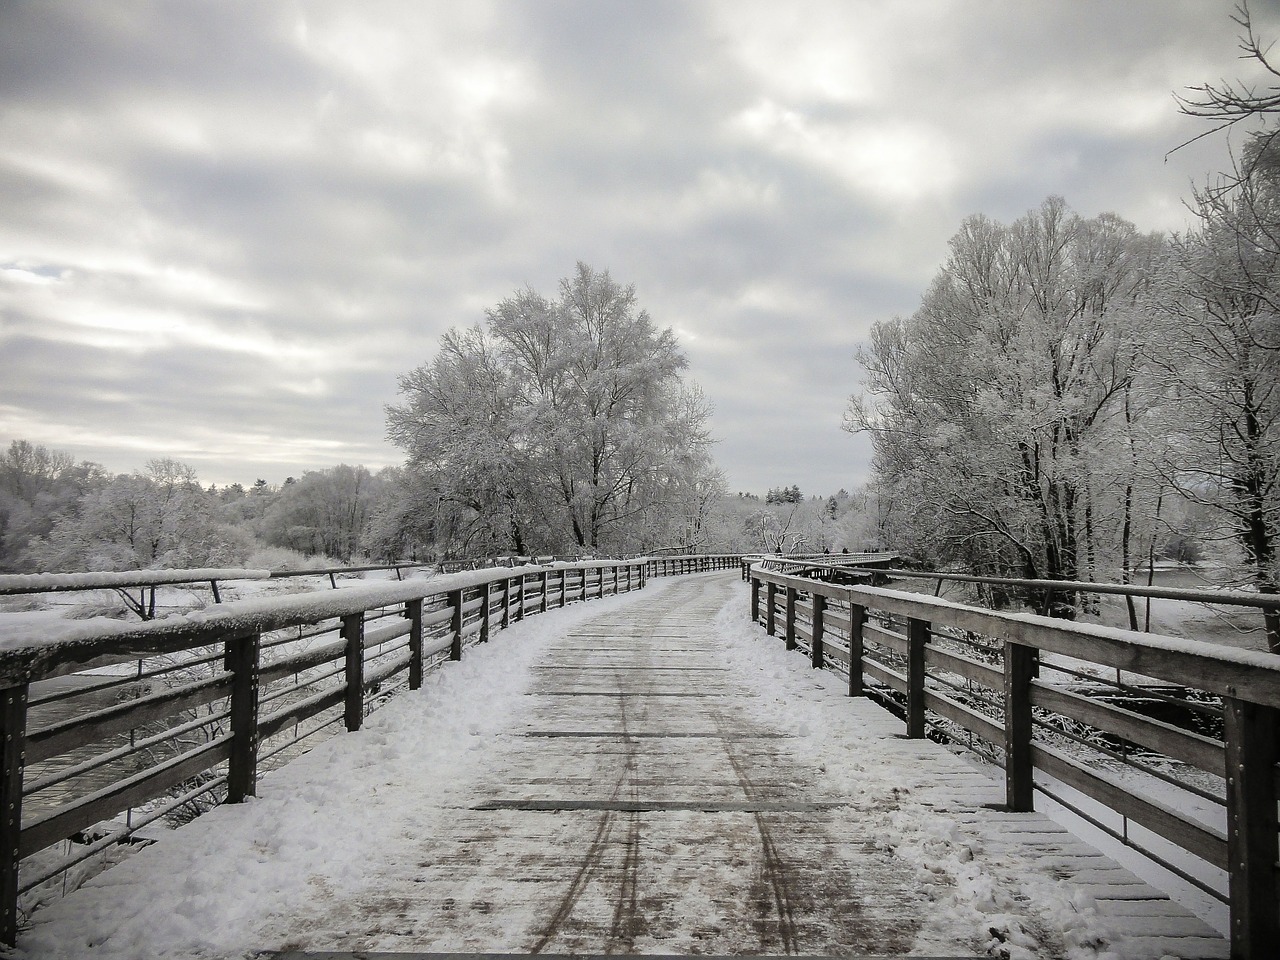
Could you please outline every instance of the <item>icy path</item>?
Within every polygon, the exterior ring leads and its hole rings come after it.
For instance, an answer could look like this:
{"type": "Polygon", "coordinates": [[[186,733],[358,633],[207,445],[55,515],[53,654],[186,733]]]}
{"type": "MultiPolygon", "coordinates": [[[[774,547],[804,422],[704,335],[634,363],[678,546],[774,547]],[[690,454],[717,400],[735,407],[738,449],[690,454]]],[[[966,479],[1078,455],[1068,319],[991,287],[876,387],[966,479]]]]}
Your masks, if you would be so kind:
{"type": "Polygon", "coordinates": [[[867,702],[846,699],[840,679],[811,669],[748,621],[744,585],[725,573],[653,581],[641,594],[582,604],[519,624],[371,717],[364,732],[335,738],[261,783],[257,801],[216,811],[105,874],[42,915],[20,943],[28,957],[240,957],[265,949],[300,957],[311,951],[777,954],[1087,957],[1226,956],[1226,946],[1210,929],[1041,815],[1005,815],[984,808],[1003,799],[998,783],[935,744],[903,739],[901,723],[867,702]]]}

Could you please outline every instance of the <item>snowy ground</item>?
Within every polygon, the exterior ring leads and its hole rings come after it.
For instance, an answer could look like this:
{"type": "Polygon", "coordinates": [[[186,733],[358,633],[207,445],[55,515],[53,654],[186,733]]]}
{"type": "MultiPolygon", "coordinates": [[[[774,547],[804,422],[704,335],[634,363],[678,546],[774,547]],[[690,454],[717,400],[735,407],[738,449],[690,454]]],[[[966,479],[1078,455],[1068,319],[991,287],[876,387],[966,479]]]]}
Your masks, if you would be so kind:
{"type": "MultiPolygon", "coordinates": [[[[219,809],[180,829],[39,914],[20,938],[21,958],[242,957],[260,949],[325,948],[326,910],[395,896],[386,877],[413,858],[414,845],[449,837],[461,815],[499,788],[545,780],[519,768],[530,723],[545,723],[548,698],[535,695],[539,665],[589,644],[593,622],[619,624],[666,599],[686,603],[701,589],[701,616],[683,621],[683,638],[716,653],[717,683],[732,685],[745,723],[783,738],[790,790],[801,797],[838,797],[845,806],[834,822],[855,816],[874,839],[865,854],[897,874],[922,900],[908,940],[910,953],[1030,957],[1157,957],[1180,944],[1131,934],[1195,933],[1178,943],[1203,946],[1205,955],[1224,955],[1191,918],[1141,892],[1145,887],[1035,814],[1012,820],[981,808],[1001,790],[976,769],[931,743],[903,740],[900,722],[868,703],[844,698],[841,679],[812,669],[749,621],[743,584],[724,573],[652,581],[641,593],[580,604],[517,624],[370,717],[361,733],[336,736],[260,782],[258,799],[219,809]],[[1148,920],[1115,916],[1119,888],[1155,911],[1148,920]],[[1077,883],[1061,879],[1076,870],[1077,883]]],[[[553,929],[531,916],[536,898],[514,875],[498,916],[485,912],[489,941],[458,944],[473,951],[529,949],[530,930],[553,929]]],[[[369,949],[410,948],[382,927],[369,949]]],[[[570,870],[545,884],[573,889],[584,873],[570,870]]],[[[826,844],[834,857],[857,853],[836,834],[826,844]]],[[[670,948],[632,936],[636,952],[672,952],[670,948]]],[[[673,753],[654,759],[669,765],[683,748],[674,740],[673,753]]],[[[717,910],[711,899],[692,910],[717,910]]],[[[698,952],[721,952],[709,941],[698,952]]],[[[721,878],[733,883],[727,860],[721,878]]]]}

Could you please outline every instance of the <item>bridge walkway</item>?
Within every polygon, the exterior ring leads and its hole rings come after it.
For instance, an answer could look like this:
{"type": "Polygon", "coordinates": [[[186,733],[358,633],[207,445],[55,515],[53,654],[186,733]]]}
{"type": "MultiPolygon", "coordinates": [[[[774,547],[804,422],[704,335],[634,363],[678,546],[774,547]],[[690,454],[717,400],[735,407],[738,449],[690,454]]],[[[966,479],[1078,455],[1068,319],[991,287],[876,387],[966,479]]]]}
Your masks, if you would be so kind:
{"type": "MultiPolygon", "coordinates": [[[[651,584],[663,592],[574,627],[534,668],[521,735],[498,744],[470,804],[456,812],[447,831],[407,846],[364,894],[339,906],[296,918],[285,935],[296,958],[310,950],[474,952],[875,955],[914,953],[978,957],[1006,942],[1046,957],[1124,942],[1124,956],[1226,957],[1226,943],[1208,926],[1041,814],[1001,814],[1002,785],[936,743],[904,739],[900,722],[866,701],[840,700],[845,736],[826,736],[790,704],[776,677],[744,663],[727,641],[722,612],[744,609],[732,574],[709,574],[651,584]]],[[[799,683],[830,693],[841,684],[801,672],[799,683]]]]}

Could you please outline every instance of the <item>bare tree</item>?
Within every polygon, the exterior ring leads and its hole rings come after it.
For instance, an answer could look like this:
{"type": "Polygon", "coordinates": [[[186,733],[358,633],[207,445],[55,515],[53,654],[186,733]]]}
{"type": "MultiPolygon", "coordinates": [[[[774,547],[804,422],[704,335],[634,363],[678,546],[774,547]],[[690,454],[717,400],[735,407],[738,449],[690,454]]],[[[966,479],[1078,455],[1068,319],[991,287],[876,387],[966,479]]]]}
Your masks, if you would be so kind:
{"type": "Polygon", "coordinates": [[[1240,59],[1253,61],[1261,66],[1271,82],[1265,85],[1226,80],[1189,87],[1189,94],[1177,96],[1181,111],[1188,116],[1215,121],[1216,126],[1179,146],[1185,145],[1249,119],[1280,113],[1280,70],[1271,57],[1272,43],[1265,42],[1257,31],[1247,0],[1241,0],[1231,17],[1241,30],[1239,39],[1240,59]]]}

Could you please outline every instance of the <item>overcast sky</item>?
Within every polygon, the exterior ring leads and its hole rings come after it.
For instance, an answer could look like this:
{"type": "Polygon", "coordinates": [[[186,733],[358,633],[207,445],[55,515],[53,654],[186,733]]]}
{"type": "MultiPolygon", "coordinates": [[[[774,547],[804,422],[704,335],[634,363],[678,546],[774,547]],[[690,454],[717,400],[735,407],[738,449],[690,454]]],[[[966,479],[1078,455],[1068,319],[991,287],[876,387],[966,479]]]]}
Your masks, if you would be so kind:
{"type": "MultiPolygon", "coordinates": [[[[1164,156],[1206,126],[1178,115],[1172,93],[1211,79],[1251,75],[1238,56],[1231,0],[800,2],[726,0],[358,2],[0,2],[0,443],[23,437],[126,472],[164,455],[192,463],[205,483],[271,481],[345,461],[375,468],[403,461],[384,437],[384,404],[398,401],[396,377],[432,357],[442,331],[483,321],[483,310],[527,284],[550,296],[579,259],[632,285],[657,324],[674,328],[715,411],[718,459],[734,491],[797,484],[808,494],[851,488],[867,475],[869,446],[839,429],[847,396],[859,387],[854,351],[875,321],[913,310],[964,216],[978,212],[1008,222],[1057,193],[1084,216],[1112,210],[1146,230],[1183,228],[1191,185],[1230,162],[1224,135],[1164,156]]],[[[1275,4],[1254,2],[1256,19],[1275,25],[1275,4]]]]}

